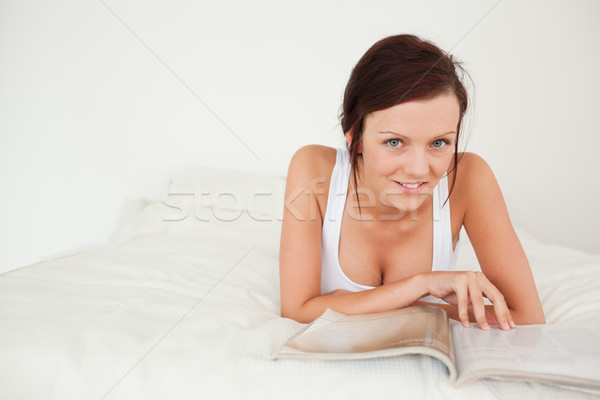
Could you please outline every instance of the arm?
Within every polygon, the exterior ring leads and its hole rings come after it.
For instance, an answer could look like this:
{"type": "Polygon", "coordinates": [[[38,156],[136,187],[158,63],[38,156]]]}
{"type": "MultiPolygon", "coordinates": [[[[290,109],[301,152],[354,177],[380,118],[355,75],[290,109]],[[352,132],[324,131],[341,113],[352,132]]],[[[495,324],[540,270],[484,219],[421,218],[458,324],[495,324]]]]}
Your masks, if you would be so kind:
{"type": "Polygon", "coordinates": [[[356,292],[341,290],[313,297],[304,302],[293,318],[302,323],[308,323],[320,316],[328,307],[344,314],[363,314],[380,312],[403,308],[409,306],[420,298],[426,295],[426,284],[423,275],[416,275],[409,278],[382,285],[372,289],[356,292]]]}
{"type": "Polygon", "coordinates": [[[543,310],[527,258],[511,223],[501,191],[493,173],[487,163],[480,157],[472,153],[465,153],[461,163],[455,189],[465,193],[465,210],[463,224],[475,251],[483,273],[503,295],[516,324],[541,324],[546,323],[543,310]]]}
{"type": "MultiPolygon", "coordinates": [[[[469,321],[477,322],[481,329],[486,330],[490,328],[486,323],[500,325],[500,329],[507,330],[515,327],[514,320],[501,294],[481,272],[465,271],[450,272],[431,272],[415,275],[403,280],[395,281],[367,291],[355,293],[339,289],[321,297],[327,297],[328,307],[338,310],[337,306],[346,308],[350,311],[341,311],[347,314],[358,313],[368,313],[419,305],[435,306],[444,309],[449,317],[462,322],[464,326],[469,326],[469,321]],[[418,300],[425,295],[432,295],[436,297],[447,299],[452,298],[455,304],[431,303],[418,300]],[[484,306],[482,292],[493,301],[493,305],[484,306]],[[372,293],[359,298],[350,296],[360,293],[372,293]],[[353,304],[347,304],[350,300],[358,302],[358,307],[353,304]],[[410,301],[416,296],[417,301],[410,301]],[[384,299],[384,303],[378,303],[384,299]]],[[[322,314],[323,310],[317,316],[322,314]]]]}

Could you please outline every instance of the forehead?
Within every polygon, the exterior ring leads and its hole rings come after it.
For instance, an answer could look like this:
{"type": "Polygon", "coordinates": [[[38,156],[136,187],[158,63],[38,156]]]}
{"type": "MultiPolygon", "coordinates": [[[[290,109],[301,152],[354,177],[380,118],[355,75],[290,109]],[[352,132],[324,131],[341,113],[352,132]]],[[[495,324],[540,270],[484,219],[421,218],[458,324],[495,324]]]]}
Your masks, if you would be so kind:
{"type": "Polygon", "coordinates": [[[365,122],[366,133],[371,133],[378,132],[382,130],[392,130],[398,133],[405,134],[430,134],[435,135],[455,130],[458,124],[460,110],[457,98],[452,94],[444,94],[428,100],[414,101],[399,104],[387,109],[376,111],[367,115],[365,122]]]}

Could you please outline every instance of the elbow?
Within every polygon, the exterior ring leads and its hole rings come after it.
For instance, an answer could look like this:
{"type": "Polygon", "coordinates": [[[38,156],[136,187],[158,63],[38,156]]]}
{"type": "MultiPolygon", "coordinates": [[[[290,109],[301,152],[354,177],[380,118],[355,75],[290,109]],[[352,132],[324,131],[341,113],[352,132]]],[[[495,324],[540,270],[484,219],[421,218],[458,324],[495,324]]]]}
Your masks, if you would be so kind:
{"type": "Polygon", "coordinates": [[[283,307],[281,309],[281,317],[291,319],[295,321],[303,324],[307,324],[313,322],[315,318],[310,318],[305,315],[301,312],[301,308],[296,310],[290,310],[283,307]]]}
{"type": "MultiPolygon", "coordinates": [[[[324,313],[324,311],[332,305],[326,301],[331,299],[329,296],[317,295],[301,302],[297,302],[290,304],[282,304],[281,309],[281,316],[284,318],[288,318],[300,323],[305,324],[311,323],[324,313]]],[[[347,291],[340,290],[337,294],[347,293],[347,291]]]]}
{"type": "Polygon", "coordinates": [[[532,320],[536,322],[532,322],[532,324],[546,324],[546,320],[544,315],[543,312],[542,312],[540,316],[535,319],[532,320]]]}
{"type": "Polygon", "coordinates": [[[298,313],[294,314],[287,313],[287,314],[281,313],[282,318],[286,318],[291,319],[295,321],[303,324],[307,324],[312,322],[315,320],[313,319],[305,318],[299,315],[298,313]]]}
{"type": "Polygon", "coordinates": [[[540,309],[538,313],[534,316],[532,318],[533,321],[532,324],[546,324],[545,314],[544,313],[543,309],[540,309]]]}
{"type": "Polygon", "coordinates": [[[280,314],[282,318],[286,318],[294,320],[298,322],[300,322],[297,318],[297,313],[289,312],[291,311],[284,309],[282,306],[280,314]]]}
{"type": "Polygon", "coordinates": [[[540,316],[542,317],[528,317],[520,318],[518,319],[514,318],[515,322],[516,323],[520,325],[527,325],[542,324],[546,324],[546,321],[544,316],[540,316]]]}
{"type": "Polygon", "coordinates": [[[546,321],[543,306],[538,296],[532,297],[516,305],[514,304],[509,305],[510,312],[513,319],[516,324],[523,325],[546,324],[546,321]]]}
{"type": "Polygon", "coordinates": [[[511,309],[511,315],[516,324],[521,325],[546,324],[545,316],[543,310],[540,310],[536,312],[528,312],[530,313],[523,312],[519,312],[511,309]]]}

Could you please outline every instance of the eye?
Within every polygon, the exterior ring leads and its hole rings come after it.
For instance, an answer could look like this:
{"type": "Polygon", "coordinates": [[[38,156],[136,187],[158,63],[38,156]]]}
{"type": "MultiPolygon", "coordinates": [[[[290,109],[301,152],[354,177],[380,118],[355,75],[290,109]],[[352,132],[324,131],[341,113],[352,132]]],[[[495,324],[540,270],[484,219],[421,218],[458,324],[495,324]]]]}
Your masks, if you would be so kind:
{"type": "Polygon", "coordinates": [[[451,143],[447,140],[443,139],[437,139],[439,140],[435,140],[432,144],[433,147],[439,149],[445,147],[445,146],[450,144],[451,143]]]}
{"type": "Polygon", "coordinates": [[[393,148],[396,148],[401,146],[402,142],[398,139],[390,139],[385,142],[387,145],[393,148]]]}

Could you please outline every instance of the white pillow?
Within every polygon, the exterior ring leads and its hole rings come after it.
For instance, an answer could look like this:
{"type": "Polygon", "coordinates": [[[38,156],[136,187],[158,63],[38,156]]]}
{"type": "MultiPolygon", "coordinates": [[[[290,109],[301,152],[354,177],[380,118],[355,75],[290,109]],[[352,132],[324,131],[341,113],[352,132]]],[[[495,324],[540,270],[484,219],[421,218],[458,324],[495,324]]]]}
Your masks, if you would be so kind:
{"type": "Polygon", "coordinates": [[[203,221],[215,218],[220,220],[238,217],[245,213],[254,220],[281,220],[283,213],[285,182],[284,176],[245,172],[208,167],[195,166],[193,167],[177,167],[172,169],[168,187],[168,192],[164,197],[162,202],[165,208],[164,218],[176,220],[186,218],[196,218],[203,221]]]}

